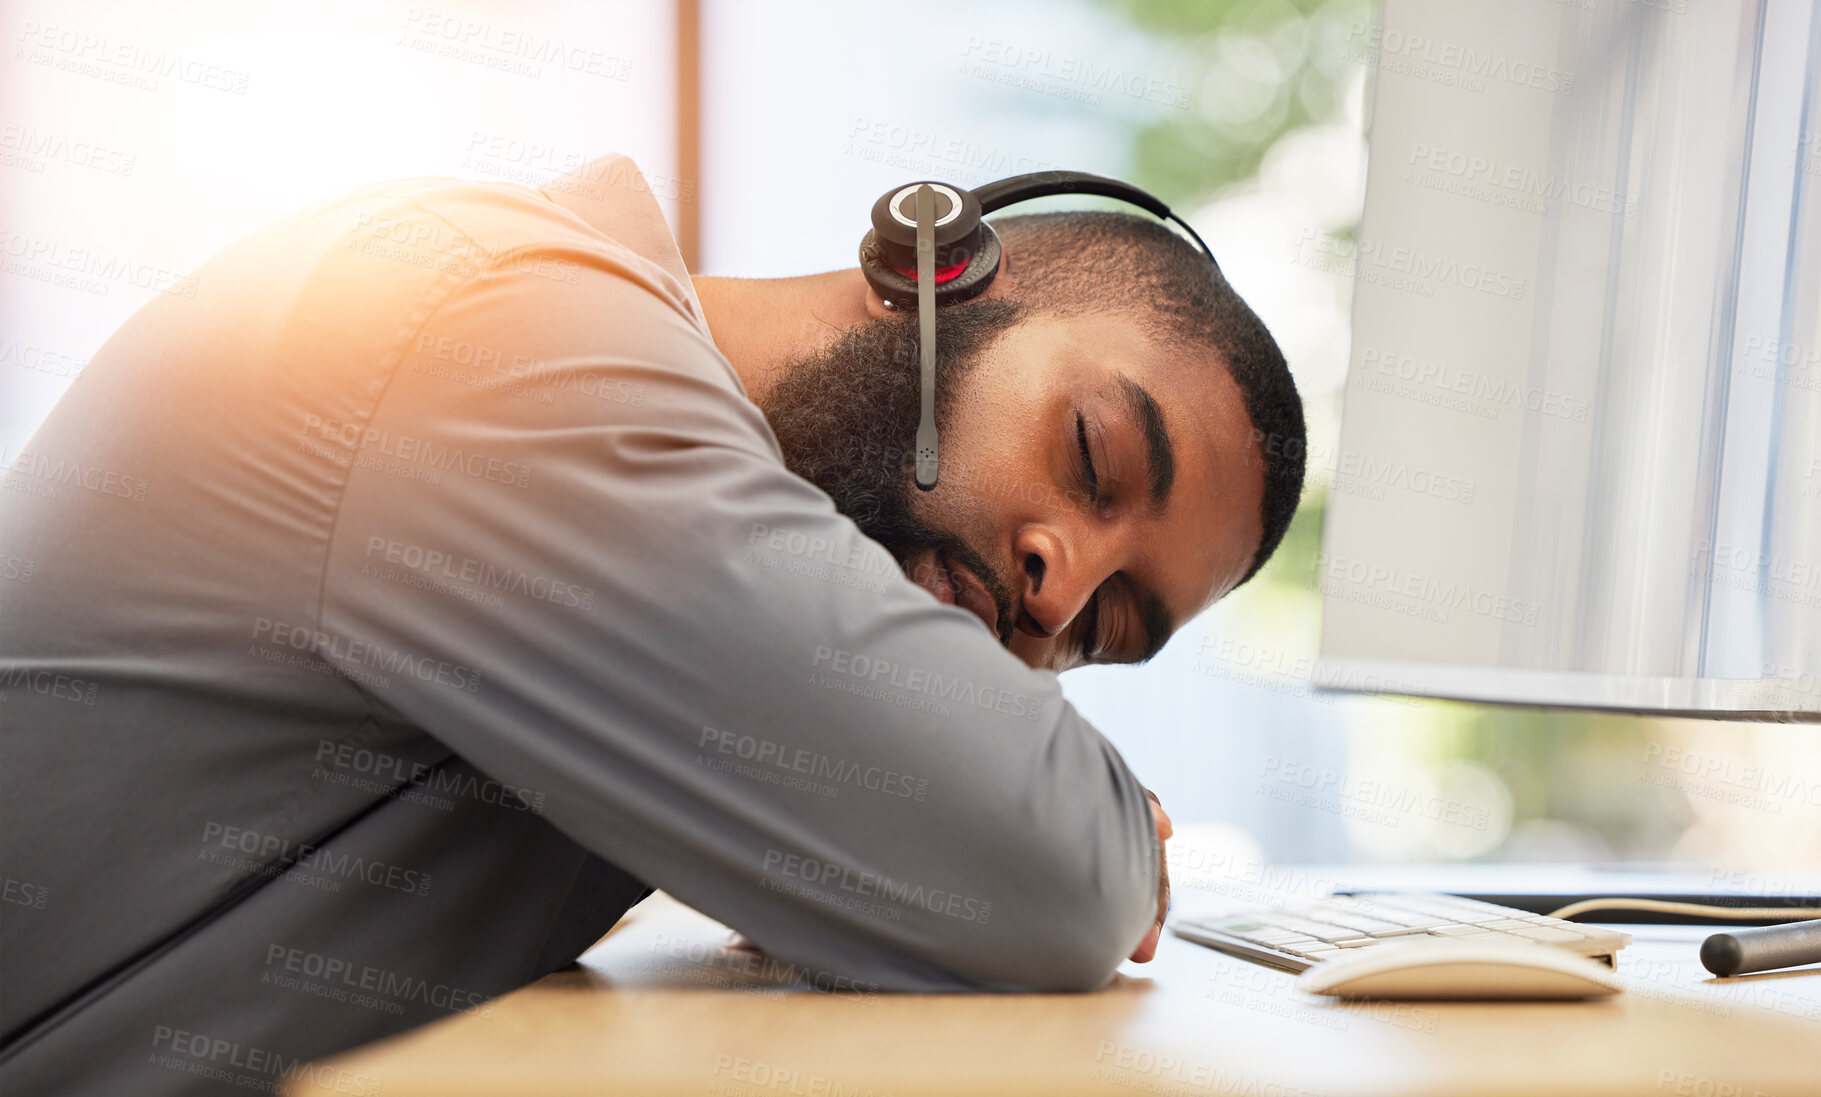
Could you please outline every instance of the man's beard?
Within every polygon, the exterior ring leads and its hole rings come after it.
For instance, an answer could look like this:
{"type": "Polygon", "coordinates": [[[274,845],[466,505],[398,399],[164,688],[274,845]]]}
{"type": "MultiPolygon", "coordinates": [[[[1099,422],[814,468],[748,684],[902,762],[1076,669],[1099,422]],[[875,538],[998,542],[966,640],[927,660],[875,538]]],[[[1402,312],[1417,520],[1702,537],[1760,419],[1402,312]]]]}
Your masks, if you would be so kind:
{"type": "MultiPolygon", "coordinates": [[[[788,468],[822,489],[862,532],[888,549],[903,568],[919,553],[932,549],[974,573],[998,607],[999,639],[1009,645],[1013,624],[1010,590],[994,568],[956,534],[929,526],[911,514],[915,437],[920,415],[921,384],[918,324],[914,314],[873,319],[842,334],[832,345],[793,360],[774,383],[760,406],[779,442],[788,468]]],[[[947,430],[962,380],[994,340],[1018,321],[1023,310],[1003,300],[976,300],[941,309],[937,320],[937,429],[947,430]]],[[[945,454],[940,475],[952,477],[957,463],[945,454]]]]}

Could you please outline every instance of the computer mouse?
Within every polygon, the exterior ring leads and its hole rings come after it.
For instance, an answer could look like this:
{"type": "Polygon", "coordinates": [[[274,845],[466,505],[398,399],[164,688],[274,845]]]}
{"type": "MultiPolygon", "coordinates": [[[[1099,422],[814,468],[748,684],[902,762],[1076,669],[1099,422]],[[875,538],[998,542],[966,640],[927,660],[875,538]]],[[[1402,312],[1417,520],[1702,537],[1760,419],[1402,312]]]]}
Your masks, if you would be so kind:
{"type": "Polygon", "coordinates": [[[1363,947],[1313,965],[1298,978],[1297,986],[1308,993],[1345,998],[1420,1000],[1556,1000],[1593,998],[1617,993],[1624,988],[1615,972],[1601,963],[1559,947],[1522,941],[1460,941],[1430,937],[1363,947]]]}

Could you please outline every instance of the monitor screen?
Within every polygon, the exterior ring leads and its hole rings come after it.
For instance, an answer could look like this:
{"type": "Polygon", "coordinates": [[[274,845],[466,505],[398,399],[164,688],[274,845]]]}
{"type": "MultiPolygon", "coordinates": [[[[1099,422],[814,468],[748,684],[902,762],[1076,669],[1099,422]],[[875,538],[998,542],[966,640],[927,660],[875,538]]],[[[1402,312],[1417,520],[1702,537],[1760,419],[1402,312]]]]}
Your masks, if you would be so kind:
{"type": "Polygon", "coordinates": [[[1385,0],[1379,24],[1359,40],[1370,70],[1369,173],[1362,222],[1353,236],[1304,235],[1300,259],[1353,277],[1353,341],[1322,567],[1321,686],[1530,704],[1777,719],[1821,720],[1821,141],[1821,15],[1812,4],[1509,4],[1491,0],[1385,0]]]}

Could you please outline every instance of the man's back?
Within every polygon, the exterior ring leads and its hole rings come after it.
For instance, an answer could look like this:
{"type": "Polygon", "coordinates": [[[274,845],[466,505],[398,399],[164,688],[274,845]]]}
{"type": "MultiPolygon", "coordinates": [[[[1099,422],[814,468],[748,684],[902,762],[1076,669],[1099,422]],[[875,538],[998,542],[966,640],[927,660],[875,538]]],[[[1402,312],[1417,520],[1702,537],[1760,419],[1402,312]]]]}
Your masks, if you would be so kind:
{"type": "Polygon", "coordinates": [[[10,468],[0,502],[0,560],[22,578],[0,584],[0,863],[32,904],[0,904],[8,987],[0,1012],[6,1086],[174,1091],[281,1078],[301,1059],[469,1007],[571,960],[652,883],[731,921],[788,959],[810,957],[849,978],[911,988],[1093,984],[1145,928],[1155,861],[1142,794],[1109,747],[1061,702],[1052,677],[1017,669],[982,629],[901,581],[890,558],[782,467],[763,421],[714,347],[649,195],[607,193],[559,205],[526,188],[407,180],[312,209],[234,245],[120,329],[10,468]],[[832,795],[793,786],[741,762],[806,758],[832,795]]]}
{"type": "MultiPolygon", "coordinates": [[[[383,703],[392,680],[413,674],[460,693],[486,688],[485,673],[400,647],[350,653],[346,636],[319,642],[327,556],[347,479],[365,470],[402,510],[427,491],[531,491],[533,471],[509,457],[425,438],[365,434],[396,371],[503,400],[573,397],[558,384],[509,396],[518,379],[458,348],[415,347],[429,308],[491,273],[578,280],[578,268],[535,257],[494,263],[517,240],[609,246],[555,206],[517,188],[403,182],[322,206],[230,247],[186,285],[196,296],[160,298],[119,331],[8,472],[4,555],[30,563],[29,581],[6,585],[5,769],[5,872],[42,890],[44,907],[4,909],[8,980],[0,1027],[11,1036],[85,989],[95,999],[179,944],[177,935],[234,909],[297,861],[279,888],[291,936],[246,976],[271,988],[319,981],[330,960],[355,972],[354,994],[363,968],[394,985],[359,1021],[416,1020],[469,1005],[574,957],[539,953],[587,856],[543,818],[537,791],[505,787],[453,760],[449,748],[383,703]],[[504,866],[530,861],[545,870],[516,886],[515,901],[537,911],[518,935],[469,919],[486,937],[419,944],[376,940],[365,957],[304,948],[312,923],[346,924],[390,903],[462,912],[461,882],[433,870],[459,840],[465,875],[481,870],[499,888],[504,866]],[[462,949],[512,953],[512,965],[468,964],[470,986],[450,983],[443,955],[462,949]]],[[[449,579],[417,563],[425,550],[391,541],[366,558],[351,596],[382,598],[388,585],[431,582],[476,606],[544,595],[576,613],[591,592],[506,566],[449,579]]],[[[642,890],[628,876],[594,864],[589,881],[611,898],[562,945],[586,948],[642,890]]],[[[580,398],[582,418],[607,423],[637,392],[603,382],[620,401],[580,398]]],[[[173,1031],[207,1028],[170,998],[173,1031]]],[[[624,267],[657,285],[656,267],[627,254],[624,267]]],[[[396,923],[464,921],[406,909],[396,923]]],[[[645,292],[627,304],[660,311],[660,298],[645,292]]],[[[195,995],[245,1001],[231,985],[195,995]]],[[[161,1050],[153,1026],[143,1033],[143,1049],[161,1050]]]]}

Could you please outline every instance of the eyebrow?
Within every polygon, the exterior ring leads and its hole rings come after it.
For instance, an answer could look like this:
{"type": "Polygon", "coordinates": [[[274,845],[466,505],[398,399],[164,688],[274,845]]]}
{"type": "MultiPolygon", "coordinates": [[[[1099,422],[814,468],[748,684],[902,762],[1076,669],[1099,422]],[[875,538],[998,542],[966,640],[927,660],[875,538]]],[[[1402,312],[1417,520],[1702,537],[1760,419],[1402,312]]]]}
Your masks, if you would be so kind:
{"type": "Polygon", "coordinates": [[[1154,516],[1163,510],[1173,485],[1175,469],[1173,446],[1160,409],[1146,389],[1125,375],[1120,375],[1118,381],[1125,400],[1139,422],[1146,450],[1149,485],[1149,509],[1154,516]]]}

